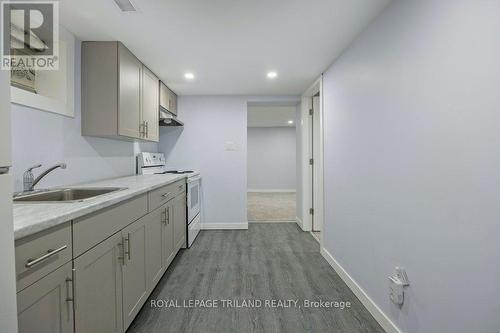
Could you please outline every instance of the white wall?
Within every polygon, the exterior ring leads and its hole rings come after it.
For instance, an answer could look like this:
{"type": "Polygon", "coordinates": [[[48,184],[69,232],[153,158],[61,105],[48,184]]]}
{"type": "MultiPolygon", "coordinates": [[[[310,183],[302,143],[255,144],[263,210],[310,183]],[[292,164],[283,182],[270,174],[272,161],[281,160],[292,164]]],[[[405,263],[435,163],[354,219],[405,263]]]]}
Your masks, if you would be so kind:
{"type": "MultiPolygon", "coordinates": [[[[39,188],[97,180],[107,178],[130,175],[135,173],[135,157],[141,150],[156,152],[159,144],[153,143],[146,143],[130,142],[81,136],[81,112],[80,103],[81,99],[80,86],[80,42],[77,42],[75,57],[75,119],[14,104],[12,106],[12,131],[14,192],[22,190],[22,174],[29,167],[39,163],[43,164],[42,169],[64,161],[69,167],[65,170],[57,170],[39,183],[39,188]]],[[[34,170],[35,175],[41,170],[34,170]]]]}
{"type": "Polygon", "coordinates": [[[298,97],[279,97],[219,96],[180,96],[178,101],[179,119],[185,123],[184,128],[162,128],[159,149],[166,154],[168,165],[172,168],[189,168],[198,170],[202,173],[203,181],[203,218],[205,224],[236,224],[240,226],[247,223],[246,202],[247,180],[247,103],[254,101],[287,101],[298,100],[298,97]],[[226,150],[226,142],[234,143],[235,150],[226,150]]]}
{"type": "Polygon", "coordinates": [[[416,1],[394,1],[382,15],[335,63],[324,75],[325,139],[325,183],[326,215],[324,231],[326,248],[385,313],[405,332],[473,332],[492,333],[500,331],[500,266],[497,261],[500,251],[500,129],[500,1],[476,0],[416,1]],[[402,310],[391,304],[388,297],[388,276],[396,265],[406,266],[411,284],[402,310]]]}
{"type": "Polygon", "coordinates": [[[265,190],[283,190],[296,191],[296,127],[249,127],[247,130],[247,161],[248,189],[252,191],[265,190]]]}

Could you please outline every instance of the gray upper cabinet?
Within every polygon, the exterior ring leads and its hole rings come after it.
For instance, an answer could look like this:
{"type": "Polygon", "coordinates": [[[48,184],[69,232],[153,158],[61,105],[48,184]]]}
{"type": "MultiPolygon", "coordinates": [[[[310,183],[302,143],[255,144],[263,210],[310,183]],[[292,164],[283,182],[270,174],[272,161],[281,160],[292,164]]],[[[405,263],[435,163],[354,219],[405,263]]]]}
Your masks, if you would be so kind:
{"type": "Polygon", "coordinates": [[[142,93],[142,120],[144,128],[144,135],[147,140],[154,141],[159,141],[159,80],[157,76],[146,67],[143,65],[142,76],[142,93]]]}
{"type": "Polygon", "coordinates": [[[122,270],[123,292],[123,308],[124,330],[126,330],[133,320],[147,299],[148,293],[146,264],[148,260],[147,256],[146,241],[146,225],[147,217],[144,217],[122,230],[122,234],[124,250],[124,254],[122,270]]]}
{"type": "Polygon", "coordinates": [[[67,263],[17,294],[18,320],[19,333],[73,333],[72,274],[71,263],[67,263]]]}
{"type": "Polygon", "coordinates": [[[123,333],[122,290],[122,270],[121,263],[124,258],[122,238],[121,231],[98,245],[74,260],[74,290],[75,330],[78,333],[123,333]]]}
{"type": "Polygon", "coordinates": [[[118,134],[124,136],[134,138],[142,138],[144,124],[141,121],[141,84],[143,72],[143,65],[123,44],[119,43],[118,46],[118,128],[118,134]]]}
{"type": "Polygon", "coordinates": [[[158,94],[159,79],[148,69],[120,42],[92,42],[82,42],[82,135],[129,140],[138,139],[152,141],[158,141],[159,126],[158,119],[158,112],[159,98],[158,94]]]}
{"type": "Polygon", "coordinates": [[[175,115],[177,115],[177,95],[171,90],[162,82],[160,82],[160,106],[164,109],[175,115]]]}

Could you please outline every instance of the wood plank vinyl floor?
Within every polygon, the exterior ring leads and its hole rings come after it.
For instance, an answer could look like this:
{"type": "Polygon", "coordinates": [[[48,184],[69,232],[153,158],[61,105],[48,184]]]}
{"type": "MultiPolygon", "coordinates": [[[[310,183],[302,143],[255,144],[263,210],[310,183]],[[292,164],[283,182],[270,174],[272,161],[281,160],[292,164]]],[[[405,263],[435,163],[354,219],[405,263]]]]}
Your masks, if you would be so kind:
{"type": "Polygon", "coordinates": [[[130,327],[128,333],[211,332],[322,332],[364,332],[375,333],[384,331],[320,254],[318,242],[307,232],[302,232],[295,223],[265,224],[251,223],[248,230],[202,231],[191,249],[181,250],[130,327]],[[304,300],[314,300],[351,302],[351,308],[312,308],[304,306],[304,300]],[[261,300],[261,307],[239,307],[223,306],[223,300],[239,300],[241,305],[244,300],[261,300]],[[218,300],[218,308],[183,307],[184,302],[218,300]],[[297,300],[297,307],[265,307],[265,300],[297,300]],[[173,300],[181,307],[153,307],[150,300],[173,300]]]}

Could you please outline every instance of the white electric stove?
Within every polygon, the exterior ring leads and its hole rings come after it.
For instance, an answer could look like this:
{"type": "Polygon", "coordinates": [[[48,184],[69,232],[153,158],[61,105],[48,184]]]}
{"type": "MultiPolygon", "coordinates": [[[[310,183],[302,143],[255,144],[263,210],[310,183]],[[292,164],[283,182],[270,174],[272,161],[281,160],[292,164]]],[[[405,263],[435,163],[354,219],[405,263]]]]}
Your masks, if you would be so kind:
{"type": "Polygon", "coordinates": [[[190,248],[201,229],[201,173],[190,170],[174,170],[167,168],[164,153],[150,153],[142,152],[137,157],[137,174],[145,175],[166,174],[187,174],[187,215],[186,213],[187,219],[186,223],[187,229],[187,247],[190,248]]]}

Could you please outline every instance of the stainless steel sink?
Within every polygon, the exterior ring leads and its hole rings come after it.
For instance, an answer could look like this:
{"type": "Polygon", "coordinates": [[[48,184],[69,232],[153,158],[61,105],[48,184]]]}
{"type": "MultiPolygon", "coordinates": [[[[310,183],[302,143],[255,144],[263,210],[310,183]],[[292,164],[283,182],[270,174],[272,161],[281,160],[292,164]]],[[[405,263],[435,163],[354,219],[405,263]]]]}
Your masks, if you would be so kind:
{"type": "Polygon", "coordinates": [[[82,201],[106,194],[125,189],[126,188],[109,187],[105,188],[67,188],[44,191],[36,192],[37,193],[24,194],[14,197],[13,202],[35,203],[69,202],[75,202],[82,201]]]}

